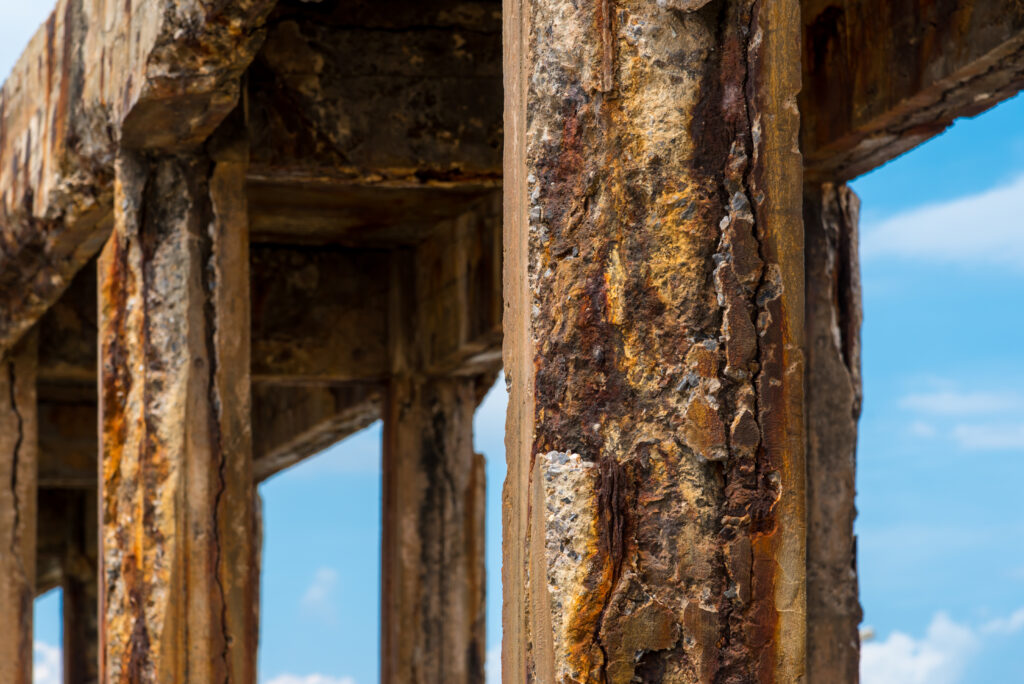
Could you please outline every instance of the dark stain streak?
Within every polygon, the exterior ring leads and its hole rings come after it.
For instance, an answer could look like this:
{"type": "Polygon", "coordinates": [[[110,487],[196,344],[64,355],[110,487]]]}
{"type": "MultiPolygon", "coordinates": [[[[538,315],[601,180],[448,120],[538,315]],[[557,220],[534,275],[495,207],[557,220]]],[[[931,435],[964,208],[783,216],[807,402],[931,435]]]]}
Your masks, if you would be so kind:
{"type": "Polygon", "coordinates": [[[598,0],[597,27],[601,52],[600,58],[601,74],[600,91],[608,94],[614,90],[615,50],[615,36],[614,38],[612,4],[615,0],[598,0]]]}
{"type": "MultiPolygon", "coordinates": [[[[22,560],[21,554],[17,548],[20,542],[21,522],[21,503],[19,493],[19,475],[21,452],[24,436],[24,423],[17,396],[17,386],[18,382],[15,363],[12,359],[8,361],[9,404],[16,421],[16,436],[11,458],[10,488],[13,500],[13,527],[11,539],[11,553],[20,565],[22,560]]],[[[22,574],[25,575],[25,570],[22,566],[22,574]]]]}

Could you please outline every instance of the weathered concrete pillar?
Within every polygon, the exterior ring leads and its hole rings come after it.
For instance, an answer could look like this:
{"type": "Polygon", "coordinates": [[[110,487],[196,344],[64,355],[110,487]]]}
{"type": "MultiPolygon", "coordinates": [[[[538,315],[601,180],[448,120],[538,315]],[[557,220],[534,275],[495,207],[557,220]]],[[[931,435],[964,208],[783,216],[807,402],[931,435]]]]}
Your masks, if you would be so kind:
{"type": "Polygon", "coordinates": [[[476,381],[471,377],[438,377],[425,374],[418,359],[424,344],[411,333],[418,328],[416,304],[421,298],[410,286],[414,280],[415,262],[398,255],[395,260],[391,310],[391,346],[393,374],[389,382],[384,421],[382,588],[382,683],[387,684],[483,684],[485,653],[485,472],[483,456],[473,450],[473,418],[477,402],[476,381]]]}
{"type": "Polygon", "coordinates": [[[31,684],[33,647],[33,601],[35,594],[37,483],[37,410],[36,387],[37,350],[35,333],[31,332],[0,359],[0,487],[0,681],[15,684],[31,684]]]}
{"type": "Polygon", "coordinates": [[[62,588],[64,679],[65,684],[95,684],[99,681],[98,572],[97,505],[95,491],[85,490],[76,492],[69,490],[64,495],[75,502],[71,506],[73,517],[67,520],[67,547],[63,568],[62,588]]]}
{"type": "Polygon", "coordinates": [[[382,681],[386,684],[481,684],[484,680],[485,637],[484,524],[484,459],[472,449],[472,422],[476,402],[474,381],[468,378],[430,379],[404,377],[391,380],[385,423],[383,577],[383,646],[382,681]]]}
{"type": "Polygon", "coordinates": [[[511,388],[507,441],[509,466],[504,503],[504,682],[800,682],[805,674],[805,516],[802,190],[796,95],[800,87],[800,12],[797,0],[684,0],[575,3],[565,0],[506,0],[505,273],[505,360],[511,388]]]}
{"type": "Polygon", "coordinates": [[[859,200],[846,185],[809,185],[805,192],[807,366],[807,454],[808,536],[807,540],[808,684],[855,684],[859,679],[859,625],[862,616],[858,598],[854,528],[857,425],[861,402],[860,355],[861,295],[857,244],[859,200]]]}
{"type": "Polygon", "coordinates": [[[227,144],[208,152],[154,157],[122,151],[116,165],[115,229],[99,260],[102,544],[101,680],[105,682],[255,682],[257,635],[255,600],[258,583],[251,448],[248,224],[245,197],[246,148],[227,144]]]}

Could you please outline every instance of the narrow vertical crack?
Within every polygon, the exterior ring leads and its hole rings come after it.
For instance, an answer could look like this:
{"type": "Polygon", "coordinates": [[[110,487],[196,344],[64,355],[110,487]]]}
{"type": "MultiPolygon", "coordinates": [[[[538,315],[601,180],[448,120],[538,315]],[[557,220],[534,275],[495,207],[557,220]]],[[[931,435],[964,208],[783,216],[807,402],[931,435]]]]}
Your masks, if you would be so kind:
{"type": "Polygon", "coordinates": [[[19,481],[18,475],[20,467],[21,451],[24,439],[24,420],[18,406],[16,385],[17,381],[16,363],[12,360],[8,360],[9,399],[10,406],[16,422],[16,437],[11,460],[10,488],[12,493],[14,522],[10,542],[12,557],[16,559],[23,578],[27,579],[24,564],[24,560],[18,548],[21,536],[21,502],[19,494],[19,481]]]}
{"type": "Polygon", "coordinates": [[[207,382],[210,448],[216,458],[217,474],[217,489],[213,498],[211,529],[214,561],[213,571],[219,597],[220,628],[222,640],[221,654],[225,684],[231,682],[230,653],[230,630],[228,614],[228,600],[222,569],[221,511],[227,488],[227,458],[222,430],[223,406],[218,383],[220,364],[217,343],[222,334],[218,324],[217,296],[221,272],[217,260],[219,248],[216,210],[211,197],[210,181],[214,173],[215,163],[211,163],[202,170],[201,180],[194,189],[201,249],[200,260],[203,301],[204,339],[207,349],[207,382]]]}

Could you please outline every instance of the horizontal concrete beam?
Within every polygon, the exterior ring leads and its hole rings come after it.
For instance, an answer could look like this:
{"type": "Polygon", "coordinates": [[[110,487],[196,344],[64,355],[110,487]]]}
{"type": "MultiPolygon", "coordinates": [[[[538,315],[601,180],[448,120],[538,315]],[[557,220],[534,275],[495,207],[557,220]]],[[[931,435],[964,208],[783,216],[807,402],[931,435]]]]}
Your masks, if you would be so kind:
{"type": "Polygon", "coordinates": [[[1024,89],[1024,4],[1017,0],[844,0],[804,0],[803,5],[804,39],[804,83],[801,97],[802,143],[808,180],[846,181],[878,166],[942,132],[958,117],[975,115],[1024,89]]]}
{"type": "MultiPolygon", "coordinates": [[[[253,387],[253,441],[254,475],[257,482],[285,469],[362,429],[381,417],[382,388],[376,385],[290,385],[255,383],[253,387]]],[[[97,405],[87,386],[62,387],[42,386],[39,407],[39,487],[47,489],[95,489],[97,481],[97,405]]]]}

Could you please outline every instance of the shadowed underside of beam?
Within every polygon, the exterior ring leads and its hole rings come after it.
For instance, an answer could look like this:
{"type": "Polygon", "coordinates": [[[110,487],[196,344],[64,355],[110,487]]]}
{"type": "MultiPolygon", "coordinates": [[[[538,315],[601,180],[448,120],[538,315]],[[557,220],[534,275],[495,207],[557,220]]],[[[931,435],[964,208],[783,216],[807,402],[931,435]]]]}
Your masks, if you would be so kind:
{"type": "Polygon", "coordinates": [[[977,115],[1024,88],[1024,5],[1018,0],[842,0],[807,0],[803,1],[804,42],[804,85],[801,97],[802,141],[808,177],[824,182],[845,181],[865,173],[942,132],[958,117],[977,115]]]}

